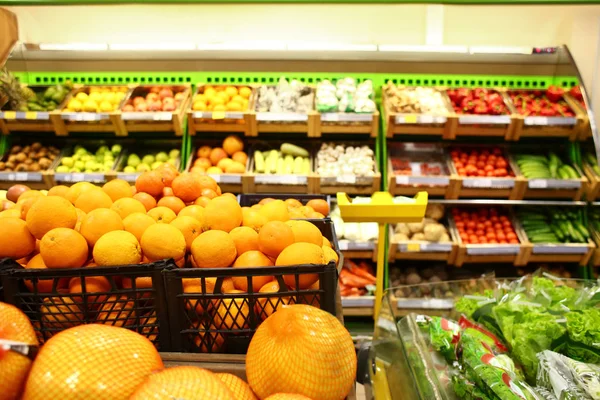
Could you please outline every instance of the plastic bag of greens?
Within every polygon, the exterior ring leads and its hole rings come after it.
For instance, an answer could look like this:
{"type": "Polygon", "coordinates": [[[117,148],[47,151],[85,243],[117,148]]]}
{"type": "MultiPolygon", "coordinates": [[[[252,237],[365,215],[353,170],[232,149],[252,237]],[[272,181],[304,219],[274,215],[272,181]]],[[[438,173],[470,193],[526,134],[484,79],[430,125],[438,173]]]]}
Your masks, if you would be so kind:
{"type": "Polygon", "coordinates": [[[499,397],[492,395],[490,396],[482,391],[474,382],[467,378],[465,374],[461,373],[456,373],[452,378],[452,382],[454,391],[458,398],[462,400],[498,400],[499,397]]]}
{"type": "Polygon", "coordinates": [[[432,346],[437,352],[441,353],[448,362],[456,361],[456,345],[459,339],[460,327],[456,322],[445,318],[435,316],[429,318],[427,322],[429,337],[432,346]]]}
{"type": "Polygon", "coordinates": [[[586,309],[586,310],[570,312],[565,315],[566,321],[567,337],[565,341],[554,349],[578,361],[595,364],[600,364],[600,309],[596,308],[586,309]]]}
{"type": "Polygon", "coordinates": [[[571,359],[563,355],[548,350],[538,353],[539,365],[537,379],[537,385],[550,391],[557,399],[572,400],[581,400],[600,399],[600,369],[596,366],[579,362],[571,359]]]}

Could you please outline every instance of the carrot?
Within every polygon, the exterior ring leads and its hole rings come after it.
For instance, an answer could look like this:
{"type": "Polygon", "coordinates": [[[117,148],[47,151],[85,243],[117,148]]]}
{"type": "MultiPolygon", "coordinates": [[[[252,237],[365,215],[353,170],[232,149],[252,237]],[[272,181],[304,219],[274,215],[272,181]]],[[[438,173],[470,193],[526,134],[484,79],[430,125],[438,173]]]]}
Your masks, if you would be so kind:
{"type": "Polygon", "coordinates": [[[339,277],[340,281],[345,285],[352,286],[352,287],[361,288],[373,283],[371,281],[362,277],[355,275],[345,268],[342,268],[339,277]]]}

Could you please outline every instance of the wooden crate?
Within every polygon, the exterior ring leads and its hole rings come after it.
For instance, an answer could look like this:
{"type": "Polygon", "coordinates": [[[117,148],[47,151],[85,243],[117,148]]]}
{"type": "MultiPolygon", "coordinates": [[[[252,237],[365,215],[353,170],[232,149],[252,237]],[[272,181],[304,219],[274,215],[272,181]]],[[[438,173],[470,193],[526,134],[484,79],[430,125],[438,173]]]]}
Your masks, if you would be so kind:
{"type": "Polygon", "coordinates": [[[184,135],[185,117],[186,110],[189,108],[191,88],[191,85],[145,85],[133,88],[125,99],[120,112],[117,112],[122,121],[123,135],[126,136],[131,132],[173,132],[176,136],[180,136],[184,135]],[[161,87],[173,89],[173,92],[182,92],[184,97],[175,111],[138,112],[124,111],[123,107],[135,97],[140,96],[145,97],[153,87],[161,87]]]}
{"type": "MultiPolygon", "coordinates": [[[[162,151],[168,152],[169,148],[179,148],[181,144],[173,145],[168,141],[159,141],[153,140],[151,141],[136,141],[135,144],[123,144],[123,150],[120,155],[116,160],[115,168],[110,172],[106,174],[106,180],[121,179],[133,184],[141,174],[141,172],[125,172],[124,169],[127,163],[128,157],[131,153],[141,154],[141,159],[146,154],[151,152],[156,153],[162,151]]],[[[175,165],[174,165],[180,172],[185,166],[181,165],[182,160],[180,154],[175,165]]]]}
{"type": "MultiPolygon", "coordinates": [[[[108,181],[114,179],[116,176],[116,170],[122,157],[123,151],[115,157],[115,160],[111,169],[109,172],[97,172],[87,173],[83,172],[79,173],[75,172],[57,172],[56,169],[61,163],[62,158],[71,156],[73,153],[73,146],[69,146],[62,149],[60,156],[56,160],[53,170],[49,173],[49,179],[51,179],[51,186],[62,185],[70,186],[78,182],[89,182],[98,185],[102,185],[108,181]]],[[[97,147],[106,143],[94,142],[89,142],[88,146],[93,147],[97,147]]]]}
{"type": "Polygon", "coordinates": [[[527,180],[527,186],[522,198],[527,199],[569,199],[575,201],[579,201],[585,192],[588,184],[588,179],[582,174],[581,179],[571,179],[567,180],[555,179],[541,179],[527,180]]]}
{"type": "MultiPolygon", "coordinates": [[[[585,123],[584,117],[575,103],[574,99],[567,95],[563,97],[576,115],[573,117],[555,117],[533,116],[523,116],[518,113],[512,101],[509,103],[515,120],[515,126],[512,140],[517,141],[522,137],[537,137],[541,138],[554,137],[565,137],[572,141],[576,140],[579,136],[581,131],[584,127],[585,123]]],[[[531,91],[529,90],[522,90],[525,92],[531,91]]]]}
{"type": "Polygon", "coordinates": [[[588,164],[584,162],[583,165],[583,171],[588,181],[585,188],[585,196],[587,201],[594,201],[598,198],[600,191],[600,178],[588,164]]]}
{"type": "MultiPolygon", "coordinates": [[[[113,133],[117,136],[126,136],[127,132],[119,111],[105,112],[70,112],[66,108],[71,99],[81,92],[89,93],[90,88],[95,87],[103,87],[99,85],[91,86],[79,86],[73,89],[65,99],[63,103],[54,111],[49,114],[57,136],[67,136],[72,132],[95,133],[113,133]]],[[[116,109],[120,110],[132,88],[119,85],[117,85],[127,91],[125,97],[116,109]]],[[[113,87],[115,85],[103,85],[113,87]]]]}
{"type": "Polygon", "coordinates": [[[384,88],[382,91],[382,104],[383,114],[386,125],[386,129],[385,136],[390,138],[396,135],[417,135],[440,136],[446,139],[451,139],[452,126],[456,121],[451,118],[452,112],[449,101],[443,88],[439,89],[446,98],[447,114],[443,115],[411,114],[396,113],[392,111],[389,99],[384,88]]]}
{"type": "Polygon", "coordinates": [[[394,240],[393,228],[390,224],[389,238],[390,237],[388,252],[388,261],[393,262],[399,260],[412,260],[435,261],[444,261],[449,265],[453,264],[459,245],[455,242],[441,243],[422,241],[415,241],[399,242],[394,240]]]}
{"type": "Polygon", "coordinates": [[[244,87],[249,87],[252,91],[249,101],[248,108],[244,111],[237,112],[227,111],[193,111],[193,99],[195,95],[204,93],[205,88],[209,85],[200,84],[194,94],[191,98],[190,105],[187,110],[188,128],[189,134],[193,136],[200,132],[235,132],[249,136],[257,136],[256,127],[256,117],[254,110],[257,94],[256,87],[245,85],[231,85],[237,88],[244,87]]]}
{"type": "Polygon", "coordinates": [[[314,137],[321,137],[322,134],[353,134],[368,135],[373,138],[377,138],[379,131],[379,121],[380,115],[378,110],[372,113],[350,113],[340,112],[322,113],[318,114],[318,119],[317,130],[313,133],[314,137]]]}
{"type": "Polygon", "coordinates": [[[345,258],[352,259],[368,259],[375,262],[377,261],[377,241],[362,242],[358,242],[341,239],[338,243],[339,248],[345,258]]]}
{"type": "Polygon", "coordinates": [[[524,251],[522,265],[539,262],[550,263],[577,263],[581,266],[586,266],[597,248],[593,241],[589,240],[587,244],[575,244],[571,243],[567,244],[535,244],[531,243],[527,240],[523,245],[524,251]]]}

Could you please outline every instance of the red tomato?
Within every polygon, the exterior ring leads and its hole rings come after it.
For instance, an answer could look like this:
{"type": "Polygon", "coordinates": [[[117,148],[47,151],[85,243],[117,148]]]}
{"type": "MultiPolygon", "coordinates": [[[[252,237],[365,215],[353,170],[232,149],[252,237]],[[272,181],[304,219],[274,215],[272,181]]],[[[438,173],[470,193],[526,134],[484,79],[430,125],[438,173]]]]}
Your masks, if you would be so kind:
{"type": "Polygon", "coordinates": [[[470,236],[469,237],[469,242],[472,243],[476,244],[478,241],[478,240],[477,236],[473,235],[472,235],[470,236]]]}
{"type": "Polygon", "coordinates": [[[486,176],[489,177],[494,177],[495,175],[493,171],[488,171],[487,173],[486,171],[486,176]]]}
{"type": "Polygon", "coordinates": [[[479,238],[480,237],[484,235],[484,230],[480,229],[477,229],[475,232],[475,236],[476,234],[479,238]]]}
{"type": "Polygon", "coordinates": [[[464,211],[461,213],[461,217],[465,219],[467,219],[471,216],[470,215],[468,212],[464,211]]]}
{"type": "Polygon", "coordinates": [[[466,225],[467,227],[467,228],[471,229],[475,229],[476,225],[476,223],[472,221],[468,221],[466,225]]]}
{"type": "Polygon", "coordinates": [[[495,223],[494,226],[495,229],[502,229],[502,227],[503,227],[501,223],[495,223]]]}
{"type": "Polygon", "coordinates": [[[492,239],[496,239],[496,233],[495,235],[492,231],[492,233],[488,233],[486,234],[486,238],[491,240],[492,239]]]}
{"type": "Polygon", "coordinates": [[[467,153],[463,151],[463,152],[460,153],[460,157],[462,158],[466,158],[468,157],[468,153],[467,153]]]}
{"type": "Polygon", "coordinates": [[[509,220],[508,219],[505,215],[501,215],[499,218],[499,219],[501,222],[509,220]]]}
{"type": "Polygon", "coordinates": [[[468,229],[465,231],[468,235],[472,235],[474,234],[474,230],[472,229],[468,229]]]}
{"type": "Polygon", "coordinates": [[[512,244],[512,240],[516,240],[517,239],[516,234],[512,233],[510,233],[506,235],[506,237],[512,244]]]}
{"type": "Polygon", "coordinates": [[[505,227],[512,227],[512,225],[510,221],[508,220],[504,220],[503,222],[502,220],[502,225],[505,227]]]}
{"type": "Polygon", "coordinates": [[[499,242],[497,241],[498,240],[493,239],[489,240],[489,243],[492,244],[496,244],[499,242]]]}
{"type": "Polygon", "coordinates": [[[479,243],[484,244],[488,243],[487,242],[487,238],[484,236],[480,236],[478,239],[479,243]]]}
{"type": "Polygon", "coordinates": [[[488,158],[488,162],[490,163],[494,163],[496,161],[497,157],[494,155],[490,155],[488,158]]]}
{"type": "Polygon", "coordinates": [[[508,243],[504,238],[503,240],[499,240],[499,243],[502,244],[508,244],[508,243]]]}
{"type": "Polygon", "coordinates": [[[464,166],[464,164],[460,162],[456,161],[454,163],[456,168],[459,169],[459,168],[463,168],[464,166]]]}
{"type": "Polygon", "coordinates": [[[487,172],[494,171],[494,167],[493,166],[488,164],[488,166],[487,164],[484,168],[484,170],[487,172]]]}
{"type": "Polygon", "coordinates": [[[482,170],[479,170],[478,172],[478,176],[482,177],[485,176],[486,176],[486,172],[482,170]]]}
{"type": "Polygon", "coordinates": [[[511,244],[519,244],[519,241],[516,239],[510,239],[509,242],[511,244]]]}
{"type": "Polygon", "coordinates": [[[460,234],[460,237],[463,242],[467,242],[469,238],[469,236],[465,234],[460,234]]]}
{"type": "Polygon", "coordinates": [[[486,234],[489,233],[494,233],[495,235],[496,231],[493,228],[489,227],[487,227],[486,230],[486,234]]]}
{"type": "Polygon", "coordinates": [[[498,177],[503,177],[507,175],[508,174],[506,169],[504,168],[499,168],[498,170],[497,168],[494,174],[498,177]]]}
{"type": "Polygon", "coordinates": [[[479,169],[481,169],[485,168],[485,162],[483,161],[479,161],[476,163],[476,167],[479,169]]]}
{"type": "Polygon", "coordinates": [[[457,171],[460,176],[466,176],[467,174],[467,172],[465,168],[458,168],[457,171]]]}
{"type": "Polygon", "coordinates": [[[456,157],[458,157],[460,153],[459,152],[458,150],[452,150],[450,153],[453,158],[456,157]]]}
{"type": "Polygon", "coordinates": [[[493,214],[490,218],[490,221],[493,223],[495,223],[499,221],[498,217],[494,215],[493,214]]]}
{"type": "Polygon", "coordinates": [[[484,162],[486,160],[487,156],[482,154],[478,156],[478,161],[480,161],[484,162]]]}
{"type": "Polygon", "coordinates": [[[479,222],[478,224],[477,222],[476,229],[479,230],[484,230],[485,228],[485,224],[483,222],[479,222]]]}
{"type": "Polygon", "coordinates": [[[463,221],[456,221],[455,223],[456,227],[460,229],[460,228],[464,228],[465,224],[463,221]]]}
{"type": "Polygon", "coordinates": [[[507,163],[503,158],[498,158],[500,159],[497,159],[495,164],[496,168],[502,168],[506,169],[508,164],[507,163]]]}

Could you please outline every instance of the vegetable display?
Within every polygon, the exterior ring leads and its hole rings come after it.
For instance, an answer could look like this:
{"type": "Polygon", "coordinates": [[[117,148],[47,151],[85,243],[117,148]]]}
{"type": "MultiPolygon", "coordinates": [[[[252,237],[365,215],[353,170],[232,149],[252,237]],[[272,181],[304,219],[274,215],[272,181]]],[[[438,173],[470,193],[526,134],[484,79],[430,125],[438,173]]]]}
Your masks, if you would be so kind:
{"type": "Polygon", "coordinates": [[[451,149],[450,154],[455,167],[459,175],[464,176],[495,177],[502,177],[515,176],[510,167],[502,149],[498,147],[492,148],[473,148],[469,149],[461,148],[455,148],[451,149]]]}
{"type": "Polygon", "coordinates": [[[590,152],[586,152],[584,155],[584,162],[590,166],[596,174],[600,176],[600,166],[598,165],[598,161],[596,156],[594,153],[590,152]]]}
{"type": "Polygon", "coordinates": [[[574,116],[574,112],[564,99],[563,96],[565,92],[562,88],[551,85],[544,91],[540,90],[528,91],[509,91],[509,95],[515,107],[518,114],[525,116],[565,117],[570,117],[574,116]]]}
{"type": "Polygon", "coordinates": [[[393,240],[397,242],[416,241],[439,242],[451,242],[451,240],[446,226],[439,222],[444,216],[444,206],[437,204],[431,204],[427,206],[425,217],[420,223],[400,223],[395,226],[393,240]]]}
{"type": "Polygon", "coordinates": [[[345,176],[343,177],[371,176],[375,175],[375,162],[373,150],[367,146],[347,146],[343,144],[323,143],[317,154],[317,173],[322,177],[330,177],[345,176]]]}
{"type": "Polygon", "coordinates": [[[300,175],[305,175],[309,173],[311,169],[309,155],[307,150],[289,143],[285,143],[280,146],[279,151],[274,149],[262,152],[257,149],[254,153],[254,165],[256,173],[266,174],[291,175],[289,174],[300,175]]]}
{"type": "Polygon", "coordinates": [[[327,80],[318,83],[316,90],[316,110],[322,113],[337,112],[370,113],[376,111],[377,107],[373,100],[374,94],[373,84],[371,80],[365,80],[357,85],[355,78],[347,77],[337,81],[334,85],[331,81],[327,80]]]}
{"type": "Polygon", "coordinates": [[[392,111],[398,113],[414,113],[434,115],[445,115],[448,111],[443,93],[436,89],[423,87],[415,87],[395,86],[392,82],[388,82],[388,84],[384,87],[384,91],[388,99],[388,103],[392,111]]]}
{"type": "MultiPolygon", "coordinates": [[[[0,100],[6,95],[7,104],[3,109],[15,111],[36,111],[40,112],[47,111],[53,111],[61,104],[73,87],[72,83],[68,80],[61,84],[50,86],[42,90],[22,85],[16,77],[9,72],[5,67],[0,70],[0,100]]],[[[0,108],[2,106],[0,101],[0,108]]]]}
{"type": "Polygon", "coordinates": [[[451,89],[446,92],[451,100],[454,111],[458,114],[494,115],[501,115],[510,114],[501,94],[497,91],[489,89],[478,88],[474,89],[460,88],[458,89],[451,89]]]}
{"type": "Polygon", "coordinates": [[[566,210],[555,207],[546,207],[544,208],[522,208],[517,211],[517,215],[523,228],[527,235],[530,242],[535,243],[587,243],[590,237],[589,231],[585,225],[583,210],[566,210]]]}
{"type": "Polygon", "coordinates": [[[539,154],[522,154],[516,155],[516,162],[523,176],[529,179],[579,179],[580,176],[573,166],[566,163],[557,155],[553,152],[549,152],[547,156],[539,154]]]}
{"type": "MultiPolygon", "coordinates": [[[[336,233],[338,240],[346,240],[352,242],[356,242],[365,243],[371,241],[375,241],[378,237],[378,227],[377,223],[347,223],[342,220],[339,208],[335,206],[330,215],[335,227],[336,233]]],[[[364,198],[356,198],[352,201],[359,204],[364,198]]],[[[364,201],[369,201],[368,197],[364,199],[364,201]]]]}
{"type": "Polygon", "coordinates": [[[282,77],[276,86],[261,86],[258,93],[258,98],[256,106],[256,111],[261,112],[286,112],[307,113],[313,109],[314,92],[311,88],[296,80],[288,81],[282,77]]]}
{"type": "Polygon", "coordinates": [[[376,280],[374,269],[373,267],[364,261],[357,263],[345,258],[344,263],[339,275],[339,279],[340,295],[343,297],[353,297],[362,296],[374,291],[376,280]]]}
{"type": "Polygon", "coordinates": [[[512,223],[506,211],[502,209],[493,207],[489,208],[483,207],[478,209],[469,209],[453,208],[451,212],[453,217],[456,228],[463,243],[470,244],[518,244],[519,241],[512,223]]]}

